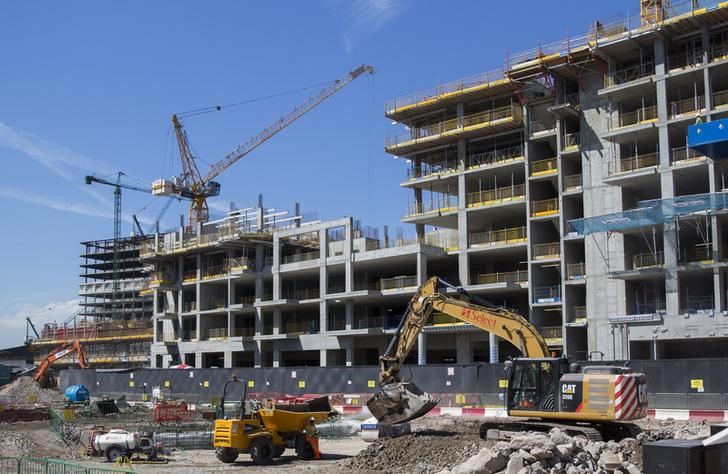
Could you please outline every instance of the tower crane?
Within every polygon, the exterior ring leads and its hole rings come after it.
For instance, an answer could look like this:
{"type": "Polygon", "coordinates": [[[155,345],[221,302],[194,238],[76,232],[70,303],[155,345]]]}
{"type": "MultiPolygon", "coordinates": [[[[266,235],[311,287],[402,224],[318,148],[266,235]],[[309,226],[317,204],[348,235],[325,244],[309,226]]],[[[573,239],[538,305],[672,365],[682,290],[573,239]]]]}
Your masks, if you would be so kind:
{"type": "Polygon", "coordinates": [[[112,294],[113,296],[112,309],[115,314],[117,308],[120,289],[120,278],[119,263],[121,224],[121,188],[149,193],[153,192],[150,189],[121,182],[121,178],[125,175],[123,172],[118,172],[116,182],[109,181],[103,178],[93,175],[85,175],[85,181],[89,186],[93,183],[108,185],[114,187],[114,224],[113,247],[113,258],[112,263],[113,273],[112,294]]]}
{"type": "Polygon", "coordinates": [[[191,200],[189,215],[189,221],[191,225],[207,222],[209,216],[207,198],[219,195],[220,191],[220,184],[214,180],[218,175],[309,111],[350,83],[359,76],[366,73],[372,74],[376,71],[373,66],[361,65],[333,82],[318,93],[314,95],[256,135],[234,149],[223,158],[212,164],[206,173],[202,174],[198,168],[196,161],[196,157],[192,154],[184,128],[177,115],[172,115],[172,123],[174,127],[177,139],[182,169],[182,174],[170,180],[164,179],[155,180],[152,186],[152,195],[177,195],[191,200]]]}

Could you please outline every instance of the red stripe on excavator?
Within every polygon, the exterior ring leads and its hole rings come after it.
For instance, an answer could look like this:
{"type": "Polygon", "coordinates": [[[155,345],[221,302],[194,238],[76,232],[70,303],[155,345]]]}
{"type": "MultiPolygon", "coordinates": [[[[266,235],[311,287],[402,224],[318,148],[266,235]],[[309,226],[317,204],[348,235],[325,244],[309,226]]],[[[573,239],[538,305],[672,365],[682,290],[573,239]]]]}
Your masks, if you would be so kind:
{"type": "Polygon", "coordinates": [[[578,406],[575,411],[575,413],[580,413],[582,411],[583,407],[583,402],[581,402],[578,406]]]}

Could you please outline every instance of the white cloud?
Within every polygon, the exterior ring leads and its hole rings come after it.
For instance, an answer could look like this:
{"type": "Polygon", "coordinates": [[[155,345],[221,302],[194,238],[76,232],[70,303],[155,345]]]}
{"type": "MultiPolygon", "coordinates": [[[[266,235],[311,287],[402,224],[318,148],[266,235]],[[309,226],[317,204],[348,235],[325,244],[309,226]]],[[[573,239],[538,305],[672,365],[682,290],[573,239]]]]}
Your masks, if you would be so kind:
{"type": "Polygon", "coordinates": [[[331,4],[342,10],[347,24],[346,30],[342,36],[342,44],[348,54],[352,54],[355,45],[353,40],[364,38],[377,32],[388,23],[395,19],[403,10],[403,5],[401,0],[332,0],[331,4]]]}
{"type": "Polygon", "coordinates": [[[83,175],[91,173],[98,173],[104,175],[112,175],[116,173],[107,163],[78,154],[66,146],[54,143],[30,133],[10,126],[0,121],[0,146],[18,151],[50,170],[55,175],[72,184],[80,191],[90,196],[96,201],[106,207],[111,207],[112,203],[107,193],[102,193],[83,183],[83,175]]]}
{"type": "Polygon", "coordinates": [[[39,332],[45,323],[54,322],[61,323],[71,316],[78,312],[80,299],[74,299],[56,302],[50,302],[46,304],[19,302],[3,301],[0,308],[0,348],[16,346],[24,343],[26,323],[25,317],[29,317],[39,332]]]}

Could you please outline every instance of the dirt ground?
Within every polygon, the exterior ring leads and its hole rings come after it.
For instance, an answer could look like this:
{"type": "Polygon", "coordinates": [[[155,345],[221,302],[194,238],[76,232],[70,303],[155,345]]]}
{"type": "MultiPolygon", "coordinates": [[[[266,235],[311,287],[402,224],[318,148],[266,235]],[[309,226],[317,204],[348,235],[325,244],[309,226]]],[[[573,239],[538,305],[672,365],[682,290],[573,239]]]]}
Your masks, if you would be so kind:
{"type": "MultiPolygon", "coordinates": [[[[408,473],[437,472],[444,468],[449,468],[464,461],[484,447],[492,447],[492,443],[481,440],[478,435],[483,418],[442,416],[421,418],[412,423],[413,434],[399,438],[367,444],[358,437],[321,440],[322,460],[302,461],[297,459],[292,448],[272,465],[263,467],[253,465],[248,455],[241,455],[236,463],[226,465],[217,460],[213,450],[180,450],[172,452],[168,465],[134,465],[135,472],[159,474],[180,474],[209,473],[245,470],[258,473],[287,473],[313,471],[326,474],[346,471],[355,474],[368,474],[377,472],[408,473]]],[[[89,458],[84,456],[77,446],[66,446],[50,429],[47,421],[31,422],[0,425],[0,456],[33,456],[65,459],[82,465],[108,468],[113,466],[102,458],[89,458]]],[[[679,437],[684,438],[699,438],[709,435],[709,422],[644,420],[638,423],[651,438],[679,437]]]]}

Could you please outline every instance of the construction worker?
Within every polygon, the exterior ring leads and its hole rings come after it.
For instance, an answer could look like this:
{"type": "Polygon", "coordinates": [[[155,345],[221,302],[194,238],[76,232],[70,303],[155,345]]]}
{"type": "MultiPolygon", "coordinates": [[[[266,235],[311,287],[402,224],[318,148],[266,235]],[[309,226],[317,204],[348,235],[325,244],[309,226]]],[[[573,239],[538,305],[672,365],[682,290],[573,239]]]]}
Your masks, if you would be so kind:
{"type": "Polygon", "coordinates": [[[314,455],[314,459],[321,459],[321,453],[319,447],[319,433],[315,425],[315,417],[310,417],[307,424],[305,428],[305,434],[306,440],[312,448],[314,455]]]}

